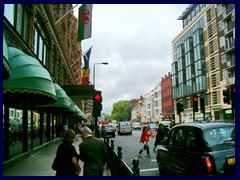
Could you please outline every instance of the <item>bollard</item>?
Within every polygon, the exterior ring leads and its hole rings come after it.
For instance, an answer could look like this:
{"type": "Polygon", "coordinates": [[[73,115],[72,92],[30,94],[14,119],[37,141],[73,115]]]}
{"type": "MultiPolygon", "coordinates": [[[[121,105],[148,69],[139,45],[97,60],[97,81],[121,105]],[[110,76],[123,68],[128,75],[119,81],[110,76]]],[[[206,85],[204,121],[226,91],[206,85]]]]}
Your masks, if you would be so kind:
{"type": "Polygon", "coordinates": [[[114,147],[114,140],[111,140],[111,148],[113,151],[114,147]]]}
{"type": "Polygon", "coordinates": [[[118,148],[118,158],[121,159],[122,159],[122,147],[120,146],[118,146],[117,150],[118,148]]]}
{"type": "Polygon", "coordinates": [[[139,160],[136,158],[135,157],[132,161],[133,167],[132,172],[133,170],[133,176],[140,176],[139,171],[140,173],[139,164],[139,160]]]}

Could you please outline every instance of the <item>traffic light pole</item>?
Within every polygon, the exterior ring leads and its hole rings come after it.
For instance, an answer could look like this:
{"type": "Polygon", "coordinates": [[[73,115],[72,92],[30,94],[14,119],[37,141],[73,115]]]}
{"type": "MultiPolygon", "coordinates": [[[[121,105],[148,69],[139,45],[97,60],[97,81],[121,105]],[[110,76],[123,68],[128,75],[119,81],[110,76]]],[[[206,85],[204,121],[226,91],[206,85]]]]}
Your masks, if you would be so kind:
{"type": "Polygon", "coordinates": [[[100,132],[98,128],[98,117],[94,116],[95,122],[95,137],[100,138],[100,132]]]}
{"type": "Polygon", "coordinates": [[[195,122],[195,112],[193,108],[193,122],[195,122]]]}
{"type": "Polygon", "coordinates": [[[179,122],[181,125],[182,122],[181,113],[180,111],[179,118],[179,122]]]}

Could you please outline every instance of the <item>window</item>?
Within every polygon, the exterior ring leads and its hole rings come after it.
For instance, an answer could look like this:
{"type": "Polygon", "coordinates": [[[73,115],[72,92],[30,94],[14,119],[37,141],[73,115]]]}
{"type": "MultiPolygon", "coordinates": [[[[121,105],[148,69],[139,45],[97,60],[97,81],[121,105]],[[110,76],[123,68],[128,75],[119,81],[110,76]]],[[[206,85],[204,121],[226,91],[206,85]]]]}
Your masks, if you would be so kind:
{"type": "Polygon", "coordinates": [[[235,144],[235,127],[233,126],[229,127],[223,127],[211,129],[204,131],[204,138],[207,145],[212,146],[222,144],[227,144],[231,142],[234,142],[235,144]]]}
{"type": "Polygon", "coordinates": [[[183,129],[176,129],[176,130],[171,132],[168,144],[170,148],[182,148],[184,147],[183,138],[183,129]]]}
{"type": "Polygon", "coordinates": [[[28,32],[29,26],[29,21],[30,17],[29,13],[29,5],[19,4],[4,4],[4,15],[8,20],[14,27],[16,30],[25,41],[28,42],[29,36],[28,38],[29,34],[28,32]]]}
{"type": "Polygon", "coordinates": [[[195,134],[196,133],[190,130],[189,130],[187,131],[186,132],[186,150],[189,151],[187,150],[192,151],[196,151],[198,148],[198,143],[200,142],[197,142],[197,135],[195,134]]]}
{"type": "Polygon", "coordinates": [[[36,15],[35,22],[34,39],[34,52],[45,66],[48,68],[49,62],[48,63],[49,48],[49,44],[48,44],[46,35],[43,29],[42,27],[41,29],[41,21],[39,17],[38,19],[38,15],[36,15]]]}

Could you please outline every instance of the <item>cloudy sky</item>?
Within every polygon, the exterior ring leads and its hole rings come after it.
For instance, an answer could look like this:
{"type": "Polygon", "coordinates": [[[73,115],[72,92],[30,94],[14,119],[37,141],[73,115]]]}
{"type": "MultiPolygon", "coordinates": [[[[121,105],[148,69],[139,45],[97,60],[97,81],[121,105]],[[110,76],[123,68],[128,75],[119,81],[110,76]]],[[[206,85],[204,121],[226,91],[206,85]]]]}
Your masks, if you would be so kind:
{"type": "MultiPolygon", "coordinates": [[[[162,77],[171,72],[172,54],[172,40],[182,31],[182,21],[177,19],[189,4],[101,4],[93,4],[92,25],[92,37],[87,39],[83,40],[81,45],[83,52],[87,51],[93,45],[90,60],[90,81],[93,82],[93,70],[94,63],[104,62],[108,62],[108,65],[95,65],[95,89],[102,91],[103,101],[103,112],[110,114],[113,103],[124,100],[138,99],[142,95],[149,93],[161,80],[162,77]]],[[[78,8],[81,4],[74,9],[75,16],[78,17],[78,8]]]]}

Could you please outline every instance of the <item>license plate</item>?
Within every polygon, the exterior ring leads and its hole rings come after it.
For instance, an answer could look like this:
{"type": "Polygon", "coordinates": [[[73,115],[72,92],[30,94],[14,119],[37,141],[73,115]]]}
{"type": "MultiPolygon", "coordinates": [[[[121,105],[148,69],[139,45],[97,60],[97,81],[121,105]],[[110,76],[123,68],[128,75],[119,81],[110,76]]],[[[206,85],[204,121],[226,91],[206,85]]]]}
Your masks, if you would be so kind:
{"type": "Polygon", "coordinates": [[[227,158],[227,161],[228,165],[232,165],[235,164],[235,157],[231,157],[233,158],[227,158]]]}

